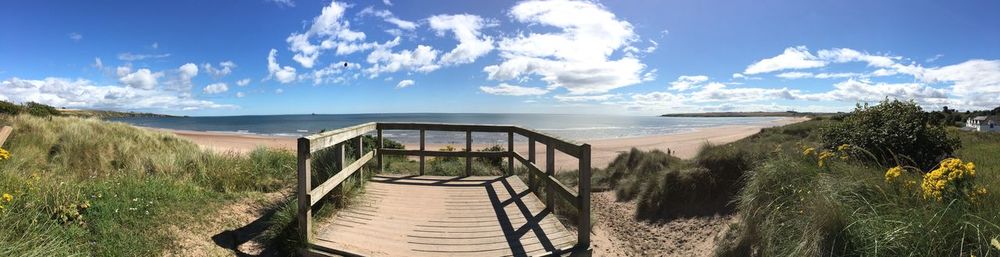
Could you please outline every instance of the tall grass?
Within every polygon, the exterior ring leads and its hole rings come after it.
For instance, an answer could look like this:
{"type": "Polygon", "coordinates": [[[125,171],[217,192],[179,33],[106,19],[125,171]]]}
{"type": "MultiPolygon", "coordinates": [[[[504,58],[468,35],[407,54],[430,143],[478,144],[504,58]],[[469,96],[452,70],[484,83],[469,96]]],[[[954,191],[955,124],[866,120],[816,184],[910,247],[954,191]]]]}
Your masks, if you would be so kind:
{"type": "Polygon", "coordinates": [[[212,210],[244,192],[270,192],[292,184],[294,173],[294,156],[290,152],[265,149],[257,149],[248,155],[222,154],[201,151],[197,145],[169,134],[135,128],[121,123],[113,123],[92,119],[0,115],[0,125],[13,125],[14,131],[4,146],[13,156],[7,160],[0,160],[0,193],[12,194],[13,199],[0,212],[0,256],[71,256],[75,255],[130,256],[159,255],[174,238],[165,228],[203,217],[212,210]]]}

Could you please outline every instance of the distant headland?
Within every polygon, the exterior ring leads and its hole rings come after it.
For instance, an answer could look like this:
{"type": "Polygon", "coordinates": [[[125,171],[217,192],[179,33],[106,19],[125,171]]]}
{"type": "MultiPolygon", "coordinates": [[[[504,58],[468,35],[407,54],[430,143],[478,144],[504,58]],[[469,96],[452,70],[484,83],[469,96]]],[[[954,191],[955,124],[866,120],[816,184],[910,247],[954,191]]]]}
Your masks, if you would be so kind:
{"type": "Polygon", "coordinates": [[[802,112],[790,111],[783,112],[716,112],[694,113],[683,113],[667,114],[659,115],[662,117],[790,117],[813,116],[829,116],[837,114],[835,113],[802,112]]]}

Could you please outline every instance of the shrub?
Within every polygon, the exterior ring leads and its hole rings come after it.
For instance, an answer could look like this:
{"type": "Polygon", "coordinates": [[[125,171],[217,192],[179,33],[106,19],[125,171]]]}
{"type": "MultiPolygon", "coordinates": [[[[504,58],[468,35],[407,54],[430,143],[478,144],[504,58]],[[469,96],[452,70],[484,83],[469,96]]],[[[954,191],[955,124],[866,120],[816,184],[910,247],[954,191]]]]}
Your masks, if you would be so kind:
{"type": "Polygon", "coordinates": [[[34,102],[28,102],[23,106],[29,114],[36,116],[44,117],[51,116],[59,116],[60,112],[55,108],[51,106],[34,102]]]}
{"type": "Polygon", "coordinates": [[[5,101],[0,101],[0,114],[16,115],[22,112],[24,108],[16,104],[5,101]]]}
{"type": "Polygon", "coordinates": [[[652,180],[644,184],[637,196],[637,217],[645,219],[657,219],[715,213],[722,211],[717,208],[729,201],[717,196],[714,192],[718,190],[718,184],[714,176],[708,169],[699,167],[680,170],[672,170],[658,173],[652,180]],[[718,200],[722,200],[721,205],[718,200]]]}
{"type": "MultiPolygon", "coordinates": [[[[504,159],[503,157],[481,157],[477,160],[490,166],[497,167],[502,167],[504,159]]],[[[479,150],[482,151],[495,152],[502,151],[506,151],[506,148],[500,145],[495,145],[479,150]]]]}
{"type": "Polygon", "coordinates": [[[875,106],[858,105],[856,109],[842,121],[822,130],[822,142],[826,148],[833,148],[840,145],[847,144],[861,148],[873,154],[883,166],[894,166],[903,162],[900,157],[911,160],[917,166],[923,169],[929,168],[945,157],[950,155],[961,146],[956,136],[948,134],[942,126],[932,123],[919,106],[913,102],[891,101],[886,100],[875,106]]]}

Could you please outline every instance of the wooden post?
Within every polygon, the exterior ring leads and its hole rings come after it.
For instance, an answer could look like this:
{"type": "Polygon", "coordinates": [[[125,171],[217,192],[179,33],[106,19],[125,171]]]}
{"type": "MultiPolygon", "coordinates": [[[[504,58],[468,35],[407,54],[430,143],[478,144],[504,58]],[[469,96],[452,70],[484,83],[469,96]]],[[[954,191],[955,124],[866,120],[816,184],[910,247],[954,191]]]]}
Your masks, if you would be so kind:
{"type": "MultiPolygon", "coordinates": [[[[345,150],[346,142],[342,143],[336,144],[333,147],[334,154],[334,158],[337,163],[334,168],[334,174],[337,174],[343,170],[346,165],[346,159],[345,150]]],[[[342,186],[338,186],[341,192],[341,196],[345,196],[348,189],[342,186]]],[[[322,197],[321,195],[317,197],[322,197]]]]}
{"type": "MultiPolygon", "coordinates": [[[[364,154],[363,141],[364,135],[363,135],[356,137],[353,144],[355,145],[356,149],[357,156],[356,160],[359,160],[364,154]]],[[[366,178],[365,177],[364,170],[364,166],[362,166],[358,171],[359,175],[358,177],[359,179],[358,184],[359,186],[363,184],[363,182],[366,178]]]]}
{"type": "Polygon", "coordinates": [[[421,128],[420,133],[420,142],[419,147],[420,145],[419,168],[419,175],[423,176],[425,173],[425,157],[424,153],[425,149],[425,130],[421,128]]]}
{"type": "Polygon", "coordinates": [[[579,249],[586,249],[590,248],[591,198],[591,147],[589,144],[583,144],[580,149],[579,160],[579,173],[578,196],[579,200],[578,227],[578,238],[577,242],[579,249]]]}
{"type": "MultiPolygon", "coordinates": [[[[537,163],[536,162],[536,144],[534,138],[528,137],[528,161],[533,164],[537,163]]],[[[529,187],[532,191],[536,189],[535,180],[535,174],[529,170],[528,175],[528,181],[529,187]]]]}
{"type": "Polygon", "coordinates": [[[309,193],[312,189],[311,184],[311,163],[310,141],[306,138],[299,138],[297,142],[297,176],[298,183],[297,188],[298,210],[298,218],[299,232],[302,239],[306,245],[310,244],[313,240],[311,232],[312,221],[311,218],[311,199],[309,193]]]}
{"type": "Polygon", "coordinates": [[[507,175],[514,175],[514,140],[513,133],[512,131],[508,131],[508,164],[507,175]]]}
{"type": "Polygon", "coordinates": [[[377,129],[377,133],[376,154],[377,163],[378,169],[377,167],[377,172],[382,173],[384,172],[383,159],[383,157],[382,150],[384,146],[383,139],[383,133],[382,129],[377,129]]]}
{"type": "Polygon", "coordinates": [[[466,130],[466,146],[465,150],[466,154],[466,176],[471,176],[472,174],[472,160],[471,153],[472,141],[471,130],[466,130]]]}
{"type": "MultiPolygon", "coordinates": [[[[555,150],[551,143],[546,143],[546,175],[554,177],[555,167],[555,150]]],[[[550,180],[546,179],[546,208],[548,208],[552,211],[554,211],[555,203],[555,196],[554,185],[548,182],[550,180]]]]}
{"type": "Polygon", "coordinates": [[[5,126],[1,128],[0,129],[0,147],[2,147],[8,137],[11,133],[13,129],[9,126],[5,126]]]}

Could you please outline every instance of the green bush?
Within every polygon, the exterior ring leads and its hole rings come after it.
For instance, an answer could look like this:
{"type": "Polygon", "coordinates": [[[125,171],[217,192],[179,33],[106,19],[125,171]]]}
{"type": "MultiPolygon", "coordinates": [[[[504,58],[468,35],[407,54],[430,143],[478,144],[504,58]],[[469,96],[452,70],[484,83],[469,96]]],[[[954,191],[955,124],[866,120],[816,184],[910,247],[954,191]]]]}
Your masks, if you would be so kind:
{"type": "Polygon", "coordinates": [[[34,102],[28,102],[23,106],[29,114],[42,117],[53,116],[59,116],[60,112],[54,107],[47,105],[34,102]]]}
{"type": "Polygon", "coordinates": [[[0,114],[15,115],[19,114],[23,111],[23,107],[19,105],[5,101],[0,101],[0,114]]]}
{"type": "MultiPolygon", "coordinates": [[[[491,166],[499,168],[503,166],[504,157],[478,157],[477,160],[491,166]]],[[[500,145],[494,145],[489,147],[481,149],[480,151],[499,152],[506,151],[506,148],[500,145]]]]}
{"type": "Polygon", "coordinates": [[[890,101],[886,100],[875,106],[858,105],[856,109],[841,122],[822,130],[822,142],[825,148],[833,148],[843,144],[847,144],[861,148],[873,154],[883,166],[894,166],[898,164],[907,164],[910,159],[916,167],[926,170],[932,167],[940,160],[952,154],[960,147],[960,143],[956,137],[948,134],[942,126],[929,121],[928,117],[916,103],[894,100],[890,101]]]}

